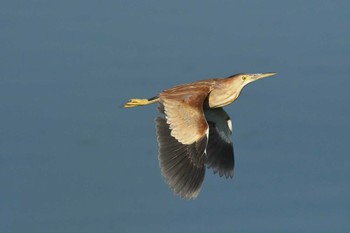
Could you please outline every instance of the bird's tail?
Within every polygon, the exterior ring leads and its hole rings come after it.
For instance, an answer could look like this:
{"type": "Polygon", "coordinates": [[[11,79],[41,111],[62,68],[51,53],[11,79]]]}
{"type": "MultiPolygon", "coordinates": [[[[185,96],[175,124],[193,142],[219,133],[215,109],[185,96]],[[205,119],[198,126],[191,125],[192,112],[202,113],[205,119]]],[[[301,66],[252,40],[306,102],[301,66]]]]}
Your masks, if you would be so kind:
{"type": "Polygon", "coordinates": [[[149,99],[131,99],[126,103],[122,106],[125,108],[130,108],[140,106],[148,105],[159,101],[159,97],[158,96],[154,96],[156,97],[153,97],[149,99]]]}

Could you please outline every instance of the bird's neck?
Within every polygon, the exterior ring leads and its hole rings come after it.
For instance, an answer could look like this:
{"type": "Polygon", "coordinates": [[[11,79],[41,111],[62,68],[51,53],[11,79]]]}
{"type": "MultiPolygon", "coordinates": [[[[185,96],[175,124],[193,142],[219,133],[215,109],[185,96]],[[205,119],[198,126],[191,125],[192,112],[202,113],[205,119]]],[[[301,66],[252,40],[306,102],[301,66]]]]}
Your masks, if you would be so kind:
{"type": "Polygon", "coordinates": [[[235,80],[231,79],[221,79],[221,80],[217,82],[214,86],[214,88],[211,92],[209,96],[209,107],[212,108],[222,107],[230,104],[236,100],[239,96],[242,89],[239,85],[235,83],[235,80]]]}

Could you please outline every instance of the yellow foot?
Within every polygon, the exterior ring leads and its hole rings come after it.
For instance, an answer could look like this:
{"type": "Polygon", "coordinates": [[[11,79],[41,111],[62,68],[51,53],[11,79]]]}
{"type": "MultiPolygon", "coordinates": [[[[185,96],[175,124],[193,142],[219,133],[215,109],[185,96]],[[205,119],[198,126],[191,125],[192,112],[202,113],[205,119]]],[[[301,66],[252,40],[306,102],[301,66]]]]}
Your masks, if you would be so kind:
{"type": "Polygon", "coordinates": [[[149,99],[131,99],[126,103],[124,105],[125,108],[129,108],[138,106],[142,106],[146,105],[151,104],[158,101],[158,97],[157,99],[147,100],[149,99]]]}

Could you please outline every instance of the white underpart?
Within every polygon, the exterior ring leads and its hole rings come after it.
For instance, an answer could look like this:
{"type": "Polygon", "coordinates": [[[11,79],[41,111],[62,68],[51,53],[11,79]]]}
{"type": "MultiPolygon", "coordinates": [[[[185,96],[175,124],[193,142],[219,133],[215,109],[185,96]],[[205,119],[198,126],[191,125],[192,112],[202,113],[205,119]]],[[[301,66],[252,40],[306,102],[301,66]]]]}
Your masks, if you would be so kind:
{"type": "MultiPolygon", "coordinates": [[[[209,140],[209,127],[206,131],[206,132],[207,144],[209,140]]],[[[208,153],[206,151],[206,149],[205,147],[204,154],[208,153]]]]}
{"type": "Polygon", "coordinates": [[[227,121],[227,124],[232,134],[232,122],[229,118],[227,121]]]}

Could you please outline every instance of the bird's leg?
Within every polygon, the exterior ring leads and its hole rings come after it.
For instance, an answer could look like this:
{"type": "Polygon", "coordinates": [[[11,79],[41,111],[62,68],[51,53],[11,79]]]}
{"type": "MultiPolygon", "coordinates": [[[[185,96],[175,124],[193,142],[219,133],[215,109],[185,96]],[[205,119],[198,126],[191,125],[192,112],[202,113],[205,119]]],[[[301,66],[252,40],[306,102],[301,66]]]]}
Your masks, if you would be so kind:
{"type": "Polygon", "coordinates": [[[122,107],[129,108],[140,106],[148,105],[159,101],[159,97],[157,96],[155,97],[153,97],[149,99],[131,99],[126,103],[122,107]]]}

